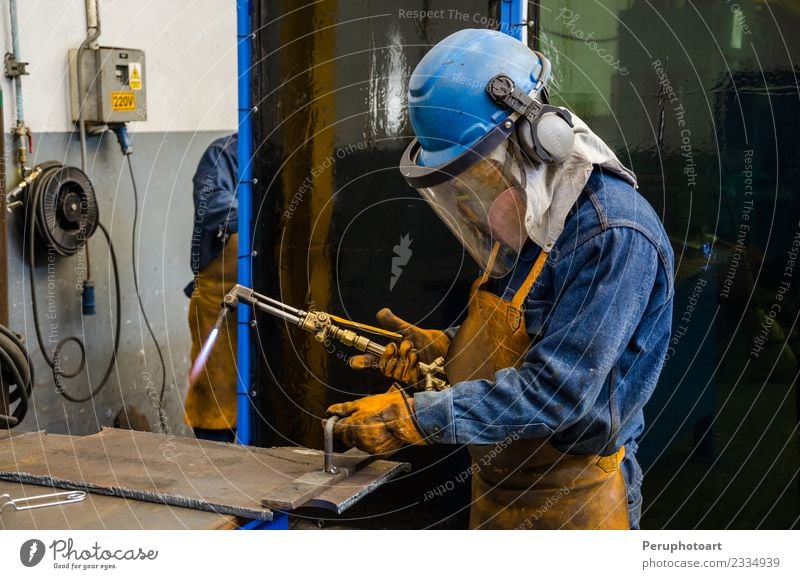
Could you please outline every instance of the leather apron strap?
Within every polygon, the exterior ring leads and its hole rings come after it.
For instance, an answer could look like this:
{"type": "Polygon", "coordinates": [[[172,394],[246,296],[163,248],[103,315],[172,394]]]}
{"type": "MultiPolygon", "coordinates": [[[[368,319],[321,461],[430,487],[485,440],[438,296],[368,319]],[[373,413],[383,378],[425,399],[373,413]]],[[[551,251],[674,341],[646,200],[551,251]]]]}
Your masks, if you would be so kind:
{"type": "Polygon", "coordinates": [[[514,306],[520,309],[523,309],[524,300],[529,294],[543,269],[549,254],[542,250],[535,261],[530,271],[514,295],[511,301],[514,306]]]}
{"type": "MultiPolygon", "coordinates": [[[[525,299],[531,290],[543,269],[549,254],[542,250],[537,257],[531,269],[514,295],[511,302],[516,308],[521,308],[525,299]]],[[[499,242],[495,242],[492,251],[488,260],[487,265],[477,283],[477,287],[483,286],[489,280],[489,273],[498,254],[500,247],[499,242]]]]}

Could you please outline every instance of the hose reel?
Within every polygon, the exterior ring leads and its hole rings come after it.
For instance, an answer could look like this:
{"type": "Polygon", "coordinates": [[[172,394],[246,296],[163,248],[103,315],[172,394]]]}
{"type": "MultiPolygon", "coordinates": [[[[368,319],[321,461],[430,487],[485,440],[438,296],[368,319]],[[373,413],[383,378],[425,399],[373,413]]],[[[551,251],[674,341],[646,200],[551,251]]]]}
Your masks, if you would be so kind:
{"type": "Polygon", "coordinates": [[[96,230],[99,222],[99,212],[94,187],[85,173],[76,167],[66,166],[56,161],[49,161],[36,168],[41,172],[31,184],[29,194],[25,196],[25,204],[26,212],[34,212],[36,232],[46,244],[62,256],[71,256],[83,247],[96,230]]]}
{"type": "MultiPolygon", "coordinates": [[[[119,276],[116,257],[110,234],[100,222],[95,190],[88,176],[80,169],[55,161],[48,161],[37,166],[6,197],[6,208],[10,213],[20,206],[25,208],[26,253],[30,271],[29,279],[31,291],[33,322],[42,357],[52,371],[57,392],[72,402],[85,402],[97,394],[107,383],[115,366],[120,340],[120,324],[121,304],[119,276]],[[72,395],[64,389],[64,380],[76,377],[84,370],[87,360],[86,347],[79,336],[64,336],[54,345],[46,344],[41,331],[35,278],[37,250],[42,244],[62,257],[72,256],[84,248],[88,252],[87,242],[98,228],[102,231],[108,246],[115,287],[116,315],[114,319],[113,351],[100,382],[85,396],[72,395]],[[77,366],[72,372],[63,370],[61,355],[63,348],[69,343],[75,343],[80,354],[77,366]]],[[[87,275],[83,285],[84,315],[94,314],[94,287],[87,275]],[[89,300],[92,311],[87,311],[87,296],[91,296],[89,300]]]]}

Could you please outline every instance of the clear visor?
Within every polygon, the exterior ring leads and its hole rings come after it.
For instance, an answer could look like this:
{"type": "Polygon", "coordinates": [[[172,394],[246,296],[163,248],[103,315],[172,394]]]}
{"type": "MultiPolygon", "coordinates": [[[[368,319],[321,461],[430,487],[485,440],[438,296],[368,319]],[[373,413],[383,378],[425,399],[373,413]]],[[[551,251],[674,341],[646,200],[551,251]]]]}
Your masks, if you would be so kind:
{"type": "Polygon", "coordinates": [[[521,155],[513,139],[507,139],[485,157],[459,174],[440,184],[418,190],[481,267],[494,277],[504,276],[514,267],[519,253],[528,237],[525,225],[526,200],[525,187],[525,174],[520,161],[521,155]]]}

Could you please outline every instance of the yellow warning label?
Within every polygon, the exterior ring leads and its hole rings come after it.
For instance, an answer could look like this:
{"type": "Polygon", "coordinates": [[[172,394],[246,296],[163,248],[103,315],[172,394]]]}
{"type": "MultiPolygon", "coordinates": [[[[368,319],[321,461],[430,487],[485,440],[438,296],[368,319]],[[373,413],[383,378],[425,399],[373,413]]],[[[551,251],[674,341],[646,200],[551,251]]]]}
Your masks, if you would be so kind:
{"type": "Polygon", "coordinates": [[[131,111],[136,109],[136,104],[135,93],[131,92],[111,92],[112,111],[131,111]]]}
{"type": "Polygon", "coordinates": [[[129,63],[128,68],[129,66],[129,87],[133,90],[140,90],[142,87],[142,78],[141,63],[129,63]]]}

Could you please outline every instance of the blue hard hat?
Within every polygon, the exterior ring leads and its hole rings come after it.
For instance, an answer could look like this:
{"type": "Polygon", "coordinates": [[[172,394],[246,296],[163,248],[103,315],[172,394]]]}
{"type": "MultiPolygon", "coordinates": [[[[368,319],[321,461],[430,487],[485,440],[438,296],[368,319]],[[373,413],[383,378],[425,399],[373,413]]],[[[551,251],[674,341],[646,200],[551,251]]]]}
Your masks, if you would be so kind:
{"type": "Polygon", "coordinates": [[[427,167],[440,166],[461,156],[505,121],[512,111],[495,103],[485,89],[491,79],[500,73],[510,77],[518,88],[527,93],[544,83],[549,70],[542,57],[514,38],[501,32],[485,29],[465,29],[452,34],[434,46],[417,65],[409,81],[409,115],[419,146],[415,161],[418,166],[427,167]]]}

